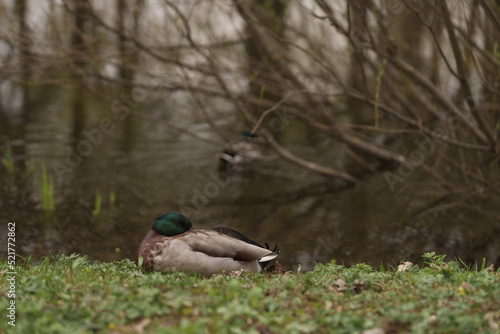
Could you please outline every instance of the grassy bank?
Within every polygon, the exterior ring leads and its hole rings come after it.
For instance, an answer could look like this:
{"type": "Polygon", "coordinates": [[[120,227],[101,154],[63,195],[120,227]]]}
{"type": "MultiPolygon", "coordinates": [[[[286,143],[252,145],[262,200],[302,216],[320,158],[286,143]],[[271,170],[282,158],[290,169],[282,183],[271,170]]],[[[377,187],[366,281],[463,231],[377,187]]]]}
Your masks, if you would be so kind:
{"type": "Polygon", "coordinates": [[[205,279],[178,274],[142,273],[128,260],[112,263],[92,261],[77,255],[46,258],[36,263],[31,260],[19,260],[16,266],[15,297],[16,317],[15,328],[9,325],[7,316],[10,299],[6,295],[10,288],[7,262],[0,263],[2,276],[0,287],[4,293],[0,301],[2,313],[0,331],[15,331],[21,333],[134,333],[138,332],[181,333],[227,332],[236,333],[361,333],[370,329],[374,333],[425,333],[489,333],[498,332],[500,321],[500,271],[482,265],[467,268],[458,262],[444,262],[442,256],[427,254],[423,267],[412,266],[399,273],[395,268],[373,268],[365,264],[359,264],[350,268],[338,265],[318,265],[314,271],[301,274],[288,272],[271,276],[265,274],[236,276],[218,275],[205,279]]]}

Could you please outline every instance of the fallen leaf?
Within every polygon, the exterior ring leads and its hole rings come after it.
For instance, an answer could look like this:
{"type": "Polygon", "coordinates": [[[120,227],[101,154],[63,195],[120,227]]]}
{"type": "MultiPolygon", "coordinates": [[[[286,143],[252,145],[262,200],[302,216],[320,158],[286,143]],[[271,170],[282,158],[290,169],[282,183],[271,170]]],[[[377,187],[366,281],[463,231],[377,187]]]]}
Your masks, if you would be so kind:
{"type": "Polygon", "coordinates": [[[371,329],[363,331],[362,334],[384,334],[386,333],[384,329],[382,328],[376,327],[371,329]]]}
{"type": "Polygon", "coordinates": [[[403,263],[398,266],[397,272],[401,272],[409,270],[414,264],[408,261],[407,261],[403,263]]]}
{"type": "Polygon", "coordinates": [[[271,266],[270,270],[269,275],[276,275],[283,274],[285,271],[282,265],[279,264],[277,260],[275,264],[272,268],[271,266]]]}
{"type": "Polygon", "coordinates": [[[240,270],[236,270],[229,273],[228,275],[232,277],[238,278],[240,277],[245,273],[243,269],[238,269],[240,270]]]}
{"type": "Polygon", "coordinates": [[[143,333],[145,329],[151,322],[152,321],[148,318],[143,318],[140,322],[134,325],[133,326],[134,330],[138,333],[143,333]]]}
{"type": "Polygon", "coordinates": [[[493,330],[497,330],[500,329],[500,325],[495,321],[494,316],[495,315],[494,312],[489,312],[485,314],[484,319],[488,321],[489,328],[493,330]]]}
{"type": "Polygon", "coordinates": [[[347,285],[345,280],[338,278],[333,285],[335,289],[339,292],[341,292],[347,290],[347,285]]]}
{"type": "Polygon", "coordinates": [[[354,293],[359,293],[364,288],[364,284],[357,279],[355,279],[351,288],[354,293]]]}
{"type": "Polygon", "coordinates": [[[257,325],[257,329],[259,333],[260,334],[270,334],[274,333],[273,331],[269,329],[266,325],[262,324],[258,324],[260,325],[257,325]]]}
{"type": "Polygon", "coordinates": [[[463,283],[461,284],[463,288],[467,291],[471,291],[472,289],[472,285],[470,283],[463,281],[465,282],[461,282],[463,283]]]}

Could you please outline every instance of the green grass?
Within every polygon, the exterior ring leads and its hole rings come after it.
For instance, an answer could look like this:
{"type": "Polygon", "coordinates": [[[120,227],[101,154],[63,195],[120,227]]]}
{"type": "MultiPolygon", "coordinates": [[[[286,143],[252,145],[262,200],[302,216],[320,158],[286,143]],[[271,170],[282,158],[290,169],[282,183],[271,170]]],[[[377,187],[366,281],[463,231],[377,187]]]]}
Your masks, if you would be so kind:
{"type": "Polygon", "coordinates": [[[42,194],[42,207],[44,211],[54,211],[55,209],[54,198],[54,185],[51,177],[49,176],[48,175],[46,170],[45,163],[42,162],[42,188],[41,186],[42,194]]]}
{"type": "MultiPolygon", "coordinates": [[[[359,333],[377,327],[388,333],[494,333],[500,321],[500,272],[483,265],[466,267],[458,261],[445,262],[444,257],[427,254],[423,267],[414,266],[403,272],[359,264],[350,268],[335,264],[318,265],[314,271],[301,274],[290,272],[274,275],[258,274],[235,277],[228,275],[216,275],[208,279],[193,277],[182,274],[143,273],[129,260],[111,263],[92,261],[77,255],[48,257],[36,262],[31,259],[18,260],[16,290],[16,331],[20,333],[133,333],[138,332],[175,333],[359,333]]],[[[3,315],[0,325],[0,332],[11,328],[3,315]]],[[[7,291],[6,273],[2,271],[1,291],[7,291]]],[[[0,309],[5,313],[9,300],[0,297],[0,309]]],[[[6,270],[8,264],[2,261],[0,270],[6,270]]]]}
{"type": "Polygon", "coordinates": [[[111,191],[109,195],[110,210],[114,210],[115,205],[116,201],[116,195],[114,191],[111,191]]]}
{"type": "Polygon", "coordinates": [[[102,198],[99,190],[97,188],[95,195],[95,200],[94,209],[92,212],[93,216],[99,216],[101,212],[102,202],[102,198]]]}
{"type": "Polygon", "coordinates": [[[12,151],[11,147],[8,147],[6,153],[6,157],[4,158],[2,158],[2,162],[6,170],[7,170],[7,174],[11,177],[15,174],[14,173],[15,168],[12,155],[12,151]]]}

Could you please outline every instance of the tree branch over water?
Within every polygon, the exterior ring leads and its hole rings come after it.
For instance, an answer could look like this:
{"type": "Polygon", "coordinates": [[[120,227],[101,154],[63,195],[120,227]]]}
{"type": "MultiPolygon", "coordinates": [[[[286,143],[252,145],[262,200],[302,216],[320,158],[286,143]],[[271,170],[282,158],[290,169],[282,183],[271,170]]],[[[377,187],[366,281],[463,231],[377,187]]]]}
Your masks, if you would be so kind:
{"type": "MultiPolygon", "coordinates": [[[[133,91],[140,90],[145,97],[129,115],[152,124],[162,124],[172,131],[223,148],[227,143],[245,140],[240,133],[263,134],[262,148],[311,173],[341,179],[351,184],[359,184],[371,176],[387,183],[386,190],[419,194],[419,184],[430,184],[449,193],[433,208],[423,204],[414,210],[414,216],[421,220],[438,219],[443,212],[466,210],[472,215],[482,212],[486,220],[497,216],[500,184],[499,147],[500,119],[500,28],[497,2],[490,0],[476,1],[472,7],[467,1],[334,1],[318,0],[308,3],[283,0],[263,1],[205,1],[201,2],[125,0],[112,4],[83,0],[37,4],[33,1],[20,1],[18,7],[3,5],[6,29],[0,29],[0,37],[5,49],[0,67],[3,81],[21,87],[57,86],[70,91],[76,128],[87,120],[86,111],[93,107],[82,100],[85,92],[109,104],[118,97],[132,100],[133,91]],[[481,196],[461,196],[463,189],[481,189],[481,196]],[[293,144],[311,152],[306,158],[294,153],[293,144]],[[30,7],[41,8],[38,16],[28,17],[30,7]]],[[[267,158],[269,166],[277,162],[267,158]]]]}

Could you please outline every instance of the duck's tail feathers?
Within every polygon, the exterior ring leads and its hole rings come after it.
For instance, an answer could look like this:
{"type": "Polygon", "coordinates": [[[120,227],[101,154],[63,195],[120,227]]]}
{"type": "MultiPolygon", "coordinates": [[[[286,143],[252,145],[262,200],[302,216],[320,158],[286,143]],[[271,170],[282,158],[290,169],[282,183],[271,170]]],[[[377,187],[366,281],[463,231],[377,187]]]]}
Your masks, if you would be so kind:
{"type": "Polygon", "coordinates": [[[266,264],[277,257],[279,255],[276,253],[271,253],[267,255],[258,260],[259,264],[260,262],[262,266],[264,262],[266,264]]]}
{"type": "MultiPolygon", "coordinates": [[[[276,258],[279,254],[279,247],[276,245],[273,251],[265,256],[258,260],[259,265],[264,269],[269,263],[271,261],[276,258]]],[[[268,246],[267,249],[269,249],[268,246]]],[[[266,245],[267,247],[267,244],[266,245]]]]}
{"type": "MultiPolygon", "coordinates": [[[[271,251],[274,253],[279,254],[279,247],[276,243],[275,246],[273,250],[271,251]]],[[[268,244],[266,243],[265,242],[266,249],[270,250],[270,248],[268,244]]]]}

